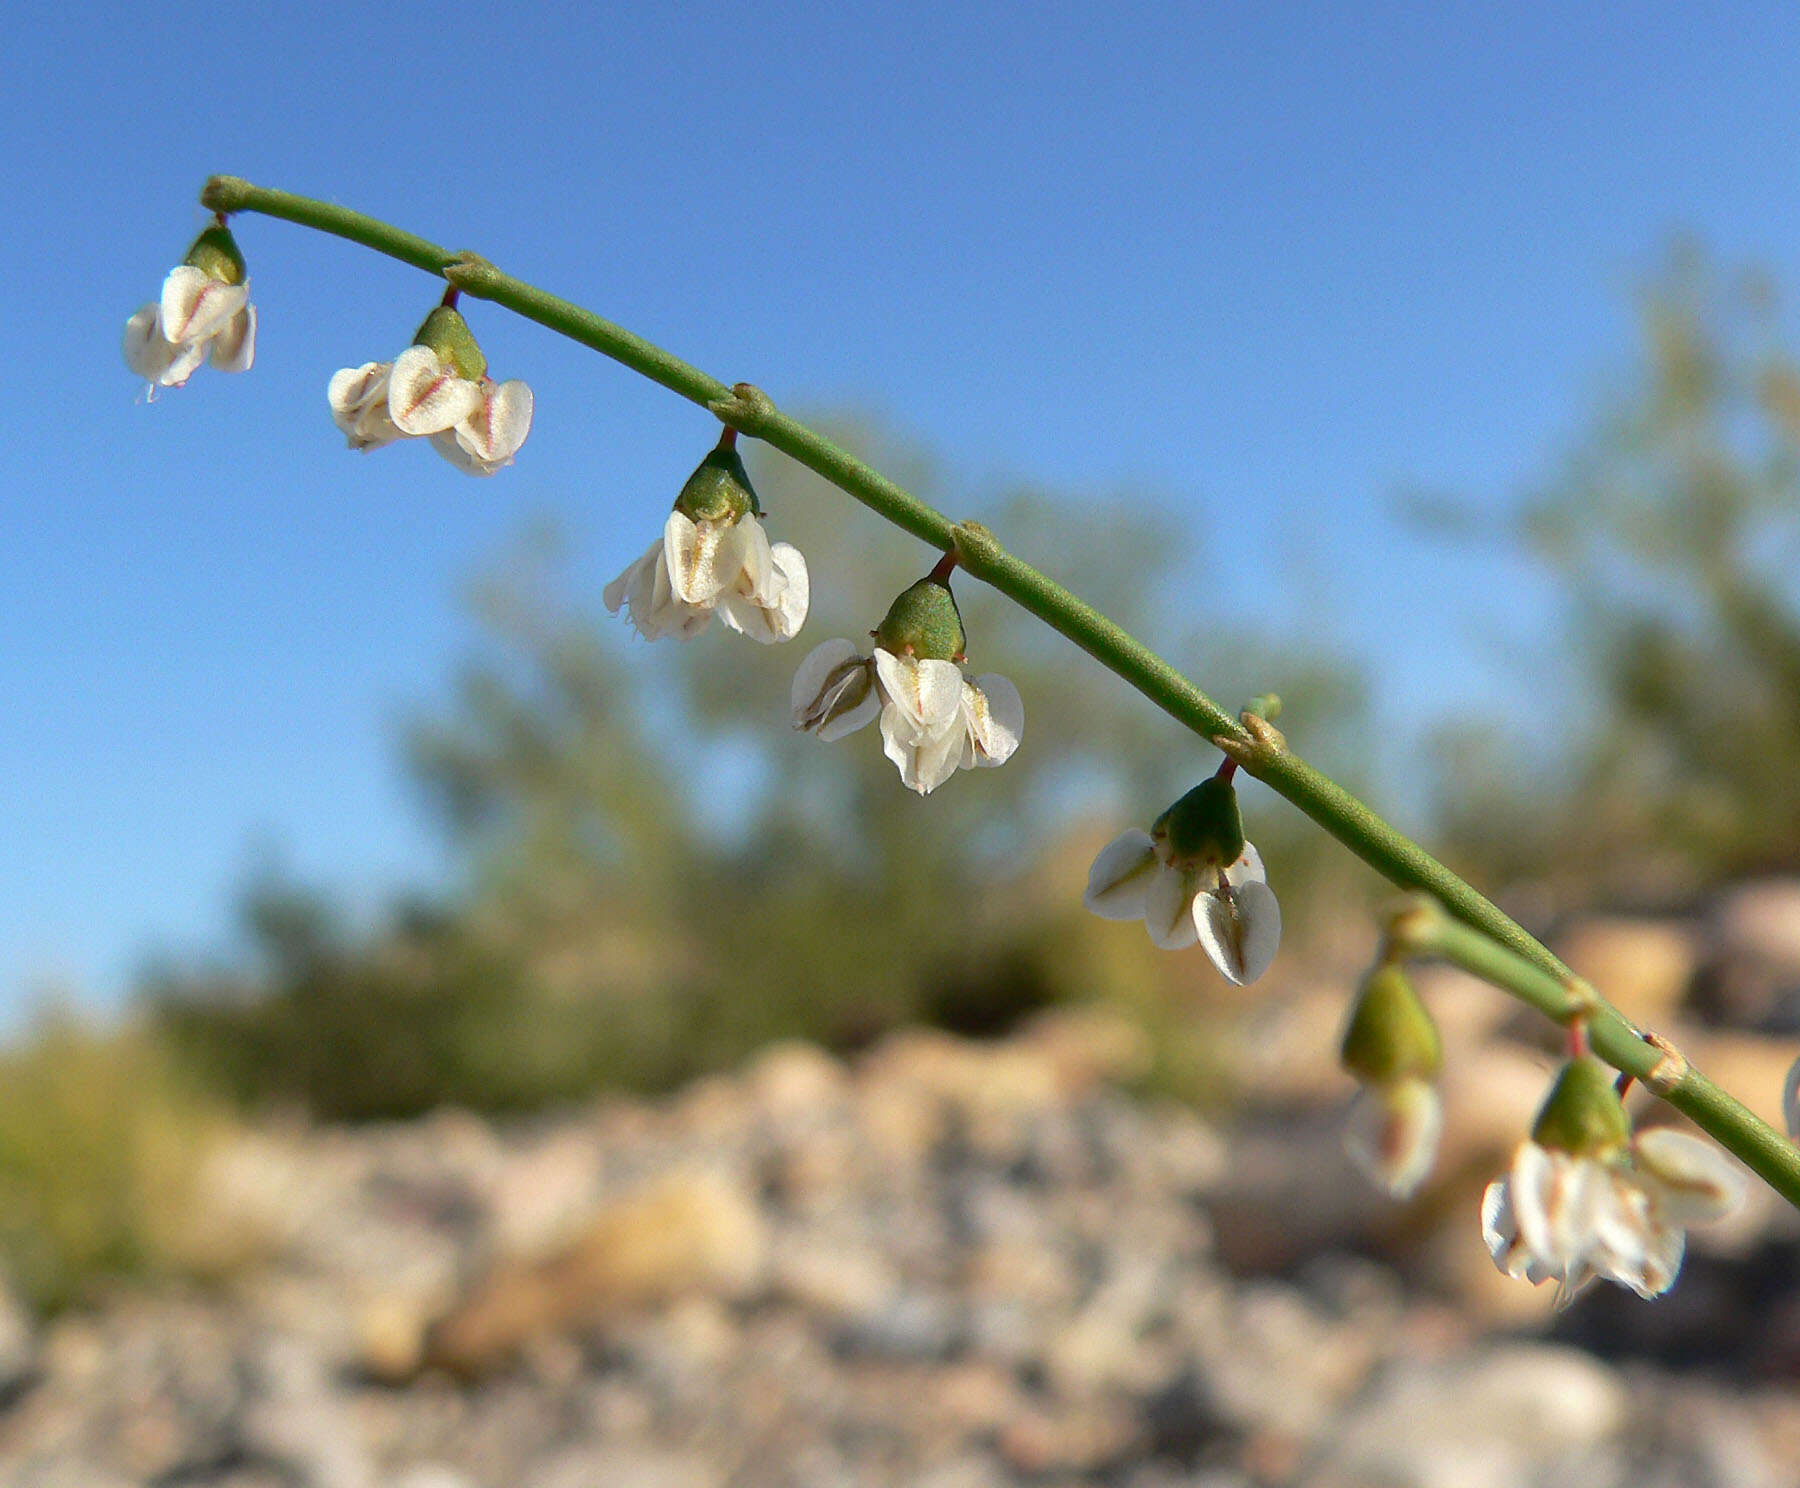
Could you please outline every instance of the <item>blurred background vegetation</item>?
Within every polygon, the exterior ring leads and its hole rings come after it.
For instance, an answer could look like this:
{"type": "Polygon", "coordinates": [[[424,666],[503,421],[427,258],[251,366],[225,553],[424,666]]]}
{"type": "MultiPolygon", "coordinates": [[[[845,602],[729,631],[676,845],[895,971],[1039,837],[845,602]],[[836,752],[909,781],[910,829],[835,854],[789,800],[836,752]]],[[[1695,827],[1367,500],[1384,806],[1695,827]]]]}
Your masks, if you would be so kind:
{"type": "MultiPolygon", "coordinates": [[[[788,683],[805,648],[833,635],[863,636],[929,557],[786,461],[752,465],[777,534],[804,549],[815,576],[812,615],[801,644],[764,649],[722,632],[649,651],[595,603],[608,574],[586,574],[549,533],[526,537],[471,594],[487,640],[439,702],[419,710],[404,741],[413,774],[460,867],[450,890],[397,903],[374,928],[349,923],[325,892],[271,878],[247,896],[251,957],[154,974],[129,1025],[98,1031],[53,1018],[6,1056],[0,1098],[0,1250],[22,1289],[42,1306],[66,1303],[94,1279],[178,1263],[164,1221],[214,1126],[236,1112],[294,1111],[321,1121],[405,1117],[443,1104],[521,1112],[607,1090],[653,1091],[734,1061],[771,1038],[798,1036],[850,1051],[907,1022],[990,1035],[1051,1004],[1097,1000],[1124,1007],[1153,1033],[1155,1089],[1224,1108],[1231,1099],[1217,1050],[1248,1002],[1197,964],[1082,915],[1079,894],[1092,851],[1126,822],[1147,822],[1217,758],[1047,629],[967,580],[960,585],[973,671],[1004,671],[1027,699],[1027,743],[1004,769],[963,774],[925,801],[901,789],[872,732],[826,746],[789,729],[788,683]]],[[[1769,287],[1718,272],[1684,246],[1642,292],[1640,359],[1549,486],[1501,518],[1454,501],[1432,509],[1452,539],[1506,544],[1537,562],[1561,598],[1553,745],[1477,720],[1447,726],[1438,740],[1431,845],[1492,893],[1535,889],[1548,905],[1681,899],[1737,873],[1794,863],[1800,831],[1800,604],[1790,577],[1800,546],[1800,368],[1780,343],[1769,287]]],[[[1136,632],[1180,636],[1168,654],[1228,706],[1276,689],[1295,746],[1356,790],[1376,789],[1373,724],[1353,658],[1330,652],[1328,618],[1302,653],[1228,630],[1174,582],[1171,555],[1205,551],[1205,517],[1127,494],[1098,501],[1021,488],[980,505],[1009,543],[1136,632]]],[[[1245,812],[1283,896],[1290,967],[1353,927],[1385,889],[1294,812],[1250,783],[1245,812]]],[[[943,490],[927,458],[866,420],[840,421],[836,435],[929,500],[943,490]]]]}

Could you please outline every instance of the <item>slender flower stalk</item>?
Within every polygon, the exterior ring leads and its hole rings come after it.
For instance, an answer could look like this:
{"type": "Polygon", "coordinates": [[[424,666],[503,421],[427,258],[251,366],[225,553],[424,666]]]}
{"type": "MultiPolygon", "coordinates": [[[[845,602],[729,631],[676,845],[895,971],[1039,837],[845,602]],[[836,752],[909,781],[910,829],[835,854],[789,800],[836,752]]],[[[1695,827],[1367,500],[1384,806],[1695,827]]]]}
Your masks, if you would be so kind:
{"type": "MultiPolygon", "coordinates": [[[[708,409],[724,423],[788,455],[904,531],[958,560],[960,567],[1033,613],[1288,801],[1398,887],[1423,892],[1507,958],[1506,977],[1495,984],[1541,1006],[1541,1000],[1520,990],[1531,977],[1567,988],[1571,974],[1553,954],[1485,897],[1355,797],[1293,753],[1276,727],[1250,711],[1235,719],[1160,656],[1050,578],[1014,556],[983,525],[954,522],[800,422],[780,412],[766,396],[748,384],[729,386],[604,318],[506,274],[477,256],[450,252],[420,237],[348,208],[215,175],[201,191],[201,204],[217,214],[256,212],[345,238],[439,276],[468,296],[489,300],[597,351],[708,409]]],[[[1800,1151],[1735,1100],[1635,1030],[1587,988],[1583,1004],[1593,1019],[1595,1052],[1678,1107],[1800,1209],[1800,1151]]]]}

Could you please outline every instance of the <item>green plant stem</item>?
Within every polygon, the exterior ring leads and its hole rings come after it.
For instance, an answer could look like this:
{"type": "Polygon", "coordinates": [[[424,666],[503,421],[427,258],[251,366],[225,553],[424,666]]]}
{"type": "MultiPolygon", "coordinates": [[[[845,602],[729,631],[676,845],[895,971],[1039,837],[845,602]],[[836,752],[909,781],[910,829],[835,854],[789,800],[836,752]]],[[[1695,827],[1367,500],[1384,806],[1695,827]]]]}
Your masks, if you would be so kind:
{"type": "Polygon", "coordinates": [[[1508,992],[1560,1024],[1585,1016],[1592,1051],[1617,1069],[1637,1079],[1716,1138],[1791,1203],[1800,1209],[1800,1181],[1795,1147],[1763,1123],[1732,1096],[1666,1048],[1647,1041],[1625,1018],[1578,978],[1552,975],[1479,931],[1444,914],[1431,900],[1419,899],[1399,910],[1389,928],[1392,946],[1408,956],[1439,957],[1508,992]]]}
{"type": "MultiPolygon", "coordinates": [[[[1506,958],[1492,966],[1508,978],[1476,972],[1538,1007],[1524,986],[1569,986],[1570,973],[1552,953],[1491,902],[1347,791],[1290,751],[1274,725],[1249,711],[1236,720],[1160,656],[1050,578],[1006,551],[980,523],[955,523],[814,431],[779,411],[763,393],[745,383],[731,387],[594,313],[504,273],[477,255],[452,252],[372,217],[326,202],[252,185],[240,178],[216,175],[205,184],[200,202],[212,212],[257,212],[348,239],[443,278],[467,296],[489,300],[601,353],[705,408],[726,423],[788,455],[922,542],[956,556],[963,568],[1040,618],[1290,802],[1391,882],[1430,895],[1479,935],[1451,942],[1470,955],[1478,941],[1506,958]],[[1523,978],[1520,966],[1541,980],[1523,978]]],[[[1710,1082],[1691,1071],[1668,1098],[1800,1208],[1800,1152],[1710,1082]]],[[[1617,1067],[1638,1077],[1663,1056],[1603,1003],[1597,1003],[1594,1048],[1617,1067]]]]}

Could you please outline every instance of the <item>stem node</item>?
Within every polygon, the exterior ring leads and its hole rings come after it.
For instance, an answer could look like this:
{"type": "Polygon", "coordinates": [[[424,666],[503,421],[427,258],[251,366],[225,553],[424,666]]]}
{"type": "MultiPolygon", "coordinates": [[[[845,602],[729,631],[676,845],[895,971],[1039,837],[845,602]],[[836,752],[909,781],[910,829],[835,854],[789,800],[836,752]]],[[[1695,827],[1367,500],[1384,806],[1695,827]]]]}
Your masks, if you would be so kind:
{"type": "Polygon", "coordinates": [[[1426,895],[1415,895],[1402,902],[1389,918],[1386,929],[1387,959],[1393,960],[1434,954],[1447,918],[1440,906],[1426,895]]]}
{"type": "Polygon", "coordinates": [[[708,409],[725,424],[753,437],[757,437],[760,429],[779,416],[778,410],[766,393],[748,382],[738,382],[726,396],[710,400],[707,404],[708,409]]]}
{"type": "Polygon", "coordinates": [[[245,178],[227,175],[214,175],[207,180],[200,194],[200,202],[207,210],[217,213],[230,213],[240,209],[245,199],[255,189],[245,178]]]}
{"type": "Polygon", "coordinates": [[[503,277],[492,263],[480,255],[467,251],[458,253],[443,266],[442,274],[454,289],[479,298],[490,298],[489,292],[495,282],[503,277]]]}
{"type": "Polygon", "coordinates": [[[1005,557],[1004,549],[993,533],[983,524],[972,520],[956,523],[952,530],[954,550],[959,561],[970,572],[979,574],[983,565],[990,565],[1005,557]]]}
{"type": "Polygon", "coordinates": [[[1642,1082],[1658,1095],[1666,1097],[1672,1094],[1688,1076],[1690,1066],[1686,1058],[1674,1044],[1663,1036],[1653,1032],[1645,1032],[1642,1036],[1646,1042],[1659,1051],[1662,1056],[1650,1070],[1642,1076],[1642,1082]]]}

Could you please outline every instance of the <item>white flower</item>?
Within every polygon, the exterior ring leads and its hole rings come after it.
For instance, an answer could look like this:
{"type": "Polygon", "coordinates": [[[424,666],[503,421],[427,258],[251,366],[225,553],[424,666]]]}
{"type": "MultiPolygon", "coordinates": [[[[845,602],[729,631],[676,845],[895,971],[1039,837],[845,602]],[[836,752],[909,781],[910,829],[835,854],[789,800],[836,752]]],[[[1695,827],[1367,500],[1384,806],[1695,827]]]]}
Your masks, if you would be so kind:
{"type": "Polygon", "coordinates": [[[192,265],[186,263],[169,272],[159,301],[146,304],[126,322],[122,353],[129,368],[155,386],[182,386],[210,355],[214,365],[226,372],[248,371],[254,361],[256,310],[248,301],[249,281],[231,285],[192,265]]]}
{"type": "Polygon", "coordinates": [[[1407,1078],[1380,1085],[1364,1085],[1353,1100],[1346,1122],[1344,1138],[1348,1153],[1367,1177],[1394,1198],[1405,1199],[1415,1193],[1431,1170],[1443,1129],[1442,1104],[1435,1084],[1423,1078],[1407,1078]]]}
{"type": "Polygon", "coordinates": [[[1280,911],[1257,850],[1246,841],[1240,856],[1226,867],[1176,861],[1167,835],[1130,829],[1103,848],[1092,865],[1083,903],[1090,911],[1113,921],[1143,918],[1151,938],[1162,949],[1182,949],[1199,942],[1221,974],[1237,985],[1252,983],[1266,971],[1278,947],[1281,926],[1280,911]]]}
{"type": "Polygon", "coordinates": [[[391,363],[368,363],[336,372],[328,384],[328,402],[335,422],[353,449],[368,451],[407,437],[429,436],[438,452],[468,474],[489,475],[509,464],[530,431],[533,397],[525,382],[465,378],[430,346],[412,345],[391,363]]]}
{"type": "Polygon", "coordinates": [[[1614,1157],[1581,1156],[1528,1141],[1520,1145],[1508,1173],[1488,1186],[1482,1202],[1483,1236],[1499,1270],[1518,1279],[1559,1282],[1559,1302],[1565,1302],[1596,1277],[1614,1281],[1649,1299],[1670,1288],[1685,1252],[1685,1225],[1723,1217],[1743,1202],[1746,1180],[1715,1147],[1684,1133],[1659,1127],[1636,1135],[1627,1151],[1614,1157]]]}
{"type": "Polygon", "coordinates": [[[662,538],[603,590],[603,602],[612,614],[626,606],[633,626],[649,641],[671,636],[688,641],[705,629],[715,610],[729,627],[764,644],[790,639],[804,623],[809,605],[809,576],[803,555],[788,542],[771,544],[757,517],[748,511],[729,519],[695,521],[678,509],[669,514],[662,538]]]}
{"type": "Polygon", "coordinates": [[[796,727],[828,741],[857,730],[879,714],[884,753],[896,766],[905,785],[926,795],[960,769],[1002,765],[1016,750],[1023,734],[1023,704],[1015,685],[998,673],[967,680],[956,662],[898,655],[877,647],[867,658],[847,639],[821,643],[803,661],[794,678],[791,699],[796,727]]]}

